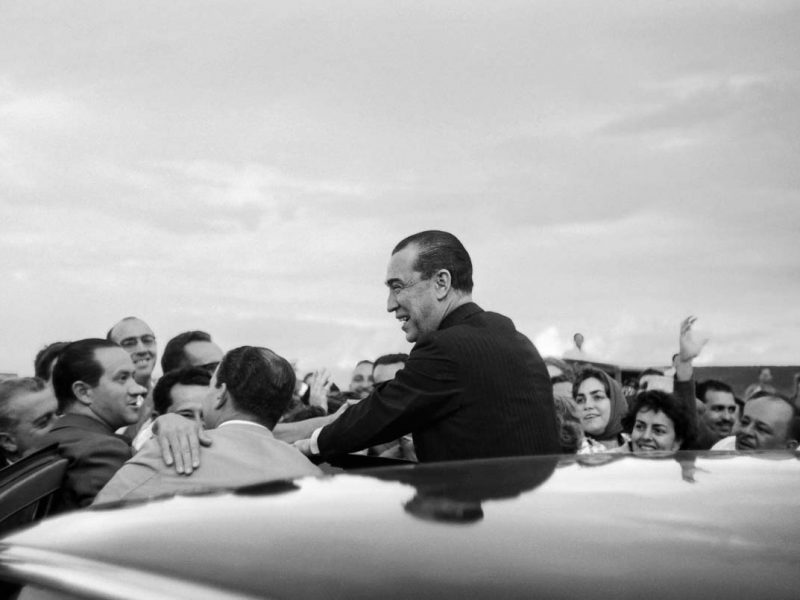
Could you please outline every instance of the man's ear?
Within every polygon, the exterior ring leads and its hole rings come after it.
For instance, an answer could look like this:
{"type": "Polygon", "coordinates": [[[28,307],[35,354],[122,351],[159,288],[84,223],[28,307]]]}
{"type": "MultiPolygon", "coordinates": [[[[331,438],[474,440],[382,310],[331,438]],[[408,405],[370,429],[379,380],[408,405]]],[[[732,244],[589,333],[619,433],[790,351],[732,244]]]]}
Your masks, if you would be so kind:
{"type": "Polygon", "coordinates": [[[217,410],[221,409],[226,403],[228,400],[228,395],[227,386],[224,382],[217,388],[218,392],[217,397],[214,404],[214,409],[217,410]]]}
{"type": "Polygon", "coordinates": [[[434,287],[437,299],[444,299],[447,295],[451,288],[451,273],[446,269],[441,269],[435,273],[433,277],[434,287]]]}
{"type": "Polygon", "coordinates": [[[791,449],[796,449],[798,446],[798,441],[793,439],[789,439],[786,444],[786,448],[791,449]]]}
{"type": "Polygon", "coordinates": [[[16,439],[13,435],[7,432],[0,432],[0,447],[5,451],[12,455],[16,454],[18,447],[16,439]]]}
{"type": "Polygon", "coordinates": [[[75,381],[71,387],[73,394],[78,401],[86,406],[90,406],[92,402],[92,387],[82,381],[75,381]]]}

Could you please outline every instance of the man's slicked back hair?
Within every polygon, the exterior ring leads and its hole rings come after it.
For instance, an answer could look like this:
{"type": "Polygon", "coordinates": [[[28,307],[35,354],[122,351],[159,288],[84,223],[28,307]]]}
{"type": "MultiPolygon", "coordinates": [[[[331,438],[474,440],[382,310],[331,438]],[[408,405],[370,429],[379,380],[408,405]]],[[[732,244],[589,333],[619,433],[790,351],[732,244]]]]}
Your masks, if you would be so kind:
{"type": "Polygon", "coordinates": [[[49,380],[52,374],[51,367],[53,360],[57,358],[60,353],[70,342],[61,341],[49,344],[40,350],[37,354],[34,360],[34,375],[44,380],[49,380]]]}
{"type": "Polygon", "coordinates": [[[161,361],[162,372],[166,373],[172,370],[188,366],[184,351],[185,346],[194,341],[212,342],[211,336],[207,332],[196,330],[180,333],[169,340],[164,348],[161,361]]]}
{"type": "Polygon", "coordinates": [[[701,401],[705,402],[705,396],[708,391],[713,391],[729,393],[734,396],[733,389],[727,383],[717,380],[709,379],[697,384],[696,391],[696,395],[701,401]]]}
{"type": "Polygon", "coordinates": [[[223,358],[216,373],[216,382],[218,386],[224,383],[233,397],[235,407],[257,418],[260,423],[272,429],[286,409],[291,400],[295,385],[296,377],[293,367],[287,360],[270,350],[262,347],[243,346],[228,352],[223,358]]]}
{"type": "Polygon", "coordinates": [[[451,278],[451,285],[453,289],[467,293],[471,293],[473,288],[472,263],[469,254],[459,240],[453,235],[447,232],[436,230],[428,230],[407,237],[397,244],[391,254],[394,254],[413,244],[418,247],[418,256],[413,268],[422,274],[424,279],[430,279],[439,269],[445,269],[449,271],[451,278]]]}
{"type": "Polygon", "coordinates": [[[117,344],[109,340],[97,338],[90,338],[70,343],[62,350],[53,370],[53,386],[58,402],[59,410],[62,412],[76,400],[72,390],[72,385],[77,381],[81,381],[92,387],[97,385],[104,371],[103,366],[96,360],[95,351],[102,348],[120,348],[117,344]]]}
{"type": "Polygon", "coordinates": [[[41,391],[45,389],[47,384],[44,380],[38,377],[16,377],[0,381],[0,430],[6,430],[16,425],[16,419],[8,410],[8,406],[13,398],[22,393],[33,393],[41,391]]]}
{"type": "Polygon", "coordinates": [[[198,367],[187,367],[169,371],[159,378],[153,390],[153,402],[154,410],[160,415],[166,414],[173,403],[171,392],[172,388],[176,385],[186,385],[209,386],[211,378],[211,374],[206,370],[198,367]]]}

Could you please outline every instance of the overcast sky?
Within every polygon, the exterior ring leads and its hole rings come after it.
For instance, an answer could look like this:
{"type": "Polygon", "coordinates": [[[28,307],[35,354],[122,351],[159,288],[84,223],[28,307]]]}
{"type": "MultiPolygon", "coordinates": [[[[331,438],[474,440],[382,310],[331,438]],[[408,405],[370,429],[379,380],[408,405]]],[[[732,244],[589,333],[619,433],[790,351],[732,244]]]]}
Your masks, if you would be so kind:
{"type": "Polygon", "coordinates": [[[187,329],[207,329],[225,349],[244,344],[265,345],[298,362],[302,371],[327,365],[341,380],[358,359],[411,348],[386,310],[385,269],[393,245],[411,232],[434,228],[455,232],[473,256],[478,304],[508,315],[544,354],[562,354],[578,330],[597,357],[640,365],[669,363],[681,318],[694,313],[701,331],[711,336],[703,362],[715,364],[799,364],[800,313],[800,3],[783,1],[475,2],[364,1],[360,2],[46,2],[1,0],[0,13],[0,370],[29,374],[35,352],[47,342],[102,335],[120,317],[136,314],[152,325],[161,343],[187,329]]]}

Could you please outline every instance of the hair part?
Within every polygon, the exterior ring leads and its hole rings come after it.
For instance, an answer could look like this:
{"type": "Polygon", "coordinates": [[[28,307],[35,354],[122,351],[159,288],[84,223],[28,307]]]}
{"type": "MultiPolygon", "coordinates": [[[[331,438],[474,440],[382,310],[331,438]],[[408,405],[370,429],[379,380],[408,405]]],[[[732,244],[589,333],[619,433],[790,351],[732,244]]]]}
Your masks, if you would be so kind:
{"type": "Polygon", "coordinates": [[[473,288],[472,269],[472,264],[469,254],[462,244],[454,235],[447,232],[436,230],[427,230],[407,237],[400,241],[391,252],[394,254],[413,244],[417,247],[418,253],[413,269],[421,273],[424,279],[431,279],[439,270],[444,269],[450,273],[451,285],[452,289],[465,293],[471,293],[473,288]]]}
{"type": "Polygon", "coordinates": [[[262,424],[272,430],[291,401],[296,381],[296,376],[292,365],[285,359],[267,348],[250,346],[243,346],[230,351],[223,357],[216,374],[216,382],[218,387],[224,384],[232,397],[234,406],[239,410],[253,416],[262,424]]]}

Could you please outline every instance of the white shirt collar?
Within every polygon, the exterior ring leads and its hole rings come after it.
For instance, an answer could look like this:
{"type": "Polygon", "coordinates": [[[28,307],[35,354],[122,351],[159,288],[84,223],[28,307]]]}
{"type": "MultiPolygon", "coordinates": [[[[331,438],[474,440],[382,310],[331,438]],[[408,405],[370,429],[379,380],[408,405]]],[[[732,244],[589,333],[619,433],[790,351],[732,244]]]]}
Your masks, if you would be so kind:
{"type": "Polygon", "coordinates": [[[271,433],[269,429],[263,425],[252,421],[242,420],[228,420],[218,425],[217,428],[221,428],[227,425],[235,425],[233,424],[242,425],[246,425],[255,427],[263,429],[271,433]]]}

